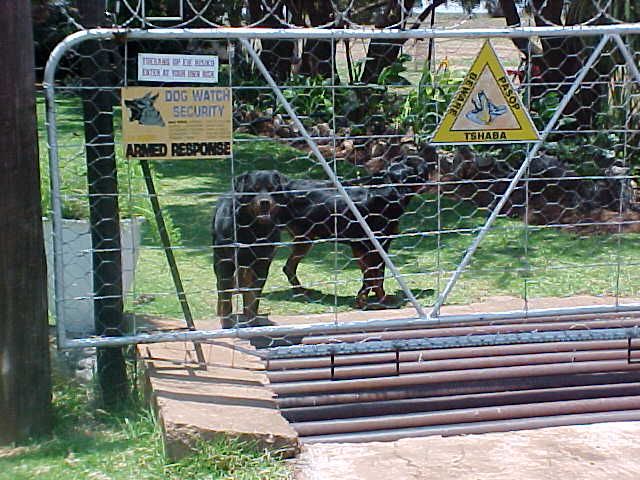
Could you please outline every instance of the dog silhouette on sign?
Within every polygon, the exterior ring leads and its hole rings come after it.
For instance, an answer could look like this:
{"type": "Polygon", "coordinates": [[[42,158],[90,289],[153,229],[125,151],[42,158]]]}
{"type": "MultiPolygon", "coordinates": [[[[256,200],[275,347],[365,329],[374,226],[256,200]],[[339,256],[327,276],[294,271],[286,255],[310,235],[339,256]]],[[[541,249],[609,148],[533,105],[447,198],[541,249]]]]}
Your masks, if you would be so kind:
{"type": "Polygon", "coordinates": [[[491,102],[484,91],[480,91],[477,95],[477,101],[472,98],[471,100],[473,104],[474,109],[466,114],[466,118],[477,124],[485,126],[491,124],[497,117],[507,112],[507,105],[496,105],[491,102]]]}
{"type": "Polygon", "coordinates": [[[159,126],[164,127],[165,123],[159,111],[154,106],[154,104],[159,95],[151,96],[151,92],[147,92],[144,96],[130,100],[125,100],[125,105],[130,111],[130,116],[129,121],[137,121],[140,125],[147,126],[159,126]]]}

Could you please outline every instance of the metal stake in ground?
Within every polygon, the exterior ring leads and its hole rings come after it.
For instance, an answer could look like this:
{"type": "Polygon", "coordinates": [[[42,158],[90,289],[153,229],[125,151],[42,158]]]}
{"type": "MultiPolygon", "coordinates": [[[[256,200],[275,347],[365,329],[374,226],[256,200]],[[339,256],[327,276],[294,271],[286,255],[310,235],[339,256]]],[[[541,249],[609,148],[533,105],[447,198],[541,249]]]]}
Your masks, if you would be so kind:
{"type": "MultiPolygon", "coordinates": [[[[177,294],[187,325],[190,330],[196,330],[193,319],[181,279],[165,223],[156,192],[149,164],[147,160],[139,160],[142,170],[157,226],[161,242],[165,253],[177,294]]],[[[198,362],[202,366],[206,368],[205,358],[200,344],[194,341],[194,346],[198,362]]]]}

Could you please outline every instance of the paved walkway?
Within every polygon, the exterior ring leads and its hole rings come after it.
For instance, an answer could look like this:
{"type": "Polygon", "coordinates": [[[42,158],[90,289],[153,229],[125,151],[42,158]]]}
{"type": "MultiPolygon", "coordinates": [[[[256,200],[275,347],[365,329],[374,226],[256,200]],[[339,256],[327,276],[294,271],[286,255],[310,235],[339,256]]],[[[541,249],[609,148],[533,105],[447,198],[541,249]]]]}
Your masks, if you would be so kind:
{"type": "Polygon", "coordinates": [[[567,427],[556,427],[537,430],[464,436],[411,438],[389,443],[349,444],[325,444],[305,445],[301,454],[295,462],[295,480],[480,480],[562,480],[566,479],[585,480],[640,480],[640,422],[621,422],[567,427]]]}

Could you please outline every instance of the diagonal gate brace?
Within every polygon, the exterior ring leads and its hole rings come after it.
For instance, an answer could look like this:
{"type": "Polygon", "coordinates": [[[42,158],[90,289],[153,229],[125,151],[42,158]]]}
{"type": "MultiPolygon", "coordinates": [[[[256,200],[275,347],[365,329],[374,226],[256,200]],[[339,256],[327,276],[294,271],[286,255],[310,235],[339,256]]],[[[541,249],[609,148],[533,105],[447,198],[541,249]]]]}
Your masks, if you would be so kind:
{"type": "Polygon", "coordinates": [[[426,318],[427,314],[404,281],[401,274],[375,235],[333,171],[328,162],[320,152],[316,143],[311,137],[291,105],[284,96],[272,76],[251,44],[246,38],[240,38],[241,43],[246,49],[279,101],[285,109],[311,149],[314,155],[336,188],[338,193],[342,197],[369,239],[400,286],[407,298],[415,309],[420,318],[426,318]]]}
{"type": "MultiPolygon", "coordinates": [[[[532,159],[536,156],[541,147],[559,119],[572,98],[593,66],[607,43],[611,39],[612,35],[607,34],[603,36],[569,89],[562,99],[557,109],[541,134],[539,139],[528,153],[525,159],[498,203],[472,243],[465,253],[464,257],[449,280],[444,289],[434,304],[428,318],[439,316],[440,309],[459,278],[469,264],[474,254],[492,226],[498,215],[528,168],[532,159]]],[[[618,45],[624,53],[626,49],[626,60],[634,74],[638,71],[636,66],[630,60],[629,54],[623,42],[619,40],[618,45]]]]}

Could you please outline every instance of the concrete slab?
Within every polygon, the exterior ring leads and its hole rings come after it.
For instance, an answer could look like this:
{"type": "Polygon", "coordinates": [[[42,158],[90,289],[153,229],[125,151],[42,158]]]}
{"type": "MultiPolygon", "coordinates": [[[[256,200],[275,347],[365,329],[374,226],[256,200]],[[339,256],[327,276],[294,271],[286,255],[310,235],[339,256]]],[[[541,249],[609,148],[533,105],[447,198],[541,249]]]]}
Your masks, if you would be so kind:
{"type": "Polygon", "coordinates": [[[302,452],[294,464],[294,480],[379,480],[384,478],[407,479],[503,480],[507,479],[530,480],[573,478],[583,480],[635,480],[640,478],[640,445],[637,440],[640,433],[640,422],[621,422],[615,423],[550,428],[513,432],[463,436],[412,438],[387,443],[347,444],[324,444],[304,445],[302,452]]]}
{"type": "MultiPolygon", "coordinates": [[[[411,438],[389,443],[305,445],[299,458],[295,462],[296,480],[351,479],[384,479],[391,471],[396,479],[429,478],[439,474],[459,480],[475,480],[513,478],[525,480],[555,477],[567,472],[580,479],[638,478],[640,470],[640,449],[633,440],[640,432],[640,423],[629,422],[466,436],[411,438]]],[[[261,362],[256,357],[242,352],[253,348],[248,341],[225,339],[203,345],[207,366],[206,370],[199,366],[192,343],[175,342],[140,346],[140,355],[147,358],[149,392],[165,433],[165,445],[169,458],[177,459],[190,452],[198,439],[208,439],[221,434],[256,440],[266,448],[280,449],[292,457],[300,450],[298,436],[278,410],[261,362]]],[[[401,318],[414,316],[414,309],[391,309],[376,311],[354,311],[335,314],[290,316],[269,315],[269,320],[281,325],[330,321],[350,321],[377,318],[401,318]]],[[[485,302],[443,307],[443,314],[463,314],[479,312],[518,310],[524,307],[523,300],[506,296],[492,298],[485,302]]],[[[528,308],[554,308],[585,305],[613,305],[615,297],[579,297],[541,299],[527,303],[528,308]]],[[[151,322],[156,328],[179,328],[174,319],[157,319],[151,322]]],[[[197,321],[199,329],[220,329],[217,319],[197,321]]],[[[624,302],[640,302],[637,298],[625,298],[624,302]]]]}
{"type": "Polygon", "coordinates": [[[176,460],[192,452],[199,440],[209,440],[218,435],[225,435],[246,440],[256,441],[261,447],[282,452],[286,456],[294,456],[299,450],[297,434],[279,412],[261,362],[255,357],[236,349],[252,350],[251,344],[244,341],[230,339],[202,345],[206,366],[199,365],[193,344],[177,342],[139,346],[140,355],[145,359],[148,398],[155,409],[163,431],[166,451],[170,460],[176,460]]]}

